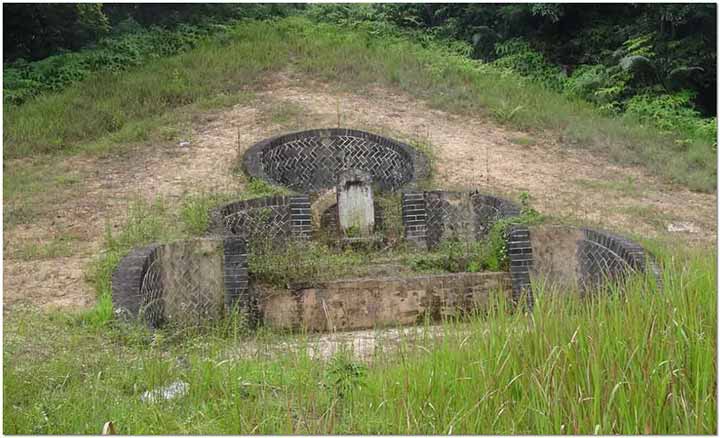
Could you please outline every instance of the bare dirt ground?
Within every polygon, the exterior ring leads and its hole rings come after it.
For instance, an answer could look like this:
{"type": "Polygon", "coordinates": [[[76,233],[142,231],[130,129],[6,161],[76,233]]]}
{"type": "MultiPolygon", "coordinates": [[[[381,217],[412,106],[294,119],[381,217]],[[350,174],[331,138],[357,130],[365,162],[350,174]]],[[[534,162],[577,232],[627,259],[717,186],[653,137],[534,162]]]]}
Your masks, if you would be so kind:
{"type": "MultiPolygon", "coordinates": [[[[547,135],[517,132],[484,119],[456,115],[433,109],[409,96],[384,89],[376,89],[359,94],[284,74],[271,79],[252,101],[224,110],[194,115],[188,146],[175,142],[158,145],[141,145],[121,156],[98,157],[83,155],[64,158],[56,165],[68,169],[79,169],[79,181],[50,207],[30,223],[4,227],[4,308],[23,302],[43,307],[86,308],[94,303],[95,294],[86,277],[89,265],[101,249],[106,227],[117,228],[125,221],[128,202],[138,198],[152,200],[159,196],[174,200],[193,193],[227,192],[242,189],[242,178],[232,172],[238,152],[269,136],[296,129],[337,126],[339,116],[341,126],[354,127],[409,140],[428,142],[433,146],[436,186],[450,189],[473,188],[510,195],[526,191],[531,195],[534,207],[544,213],[647,236],[679,239],[694,244],[710,245],[716,240],[716,197],[665,184],[638,167],[622,167],[594,157],[588,151],[564,149],[547,135]],[[74,236],[72,254],[60,257],[35,259],[12,256],[29,244],[68,234],[74,236]],[[691,224],[692,231],[667,233],[667,226],[680,223],[691,224]]],[[[6,166],[23,165],[21,160],[6,162],[6,166]]]]}

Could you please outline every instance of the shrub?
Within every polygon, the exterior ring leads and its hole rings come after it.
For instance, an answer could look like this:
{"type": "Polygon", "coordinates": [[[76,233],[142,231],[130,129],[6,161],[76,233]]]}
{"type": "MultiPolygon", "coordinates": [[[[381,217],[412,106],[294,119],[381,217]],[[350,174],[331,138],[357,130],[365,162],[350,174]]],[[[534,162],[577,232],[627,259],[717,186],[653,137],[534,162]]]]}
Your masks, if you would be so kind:
{"type": "Polygon", "coordinates": [[[711,144],[716,144],[717,130],[717,118],[703,119],[698,112],[691,106],[690,102],[693,97],[693,93],[686,90],[670,94],[655,95],[648,92],[636,95],[627,101],[626,110],[627,114],[636,118],[644,123],[649,123],[657,127],[664,132],[677,134],[681,136],[680,143],[688,142],[699,139],[711,144]]]}
{"type": "Polygon", "coordinates": [[[629,78],[627,73],[623,71],[618,67],[607,67],[601,64],[596,65],[580,65],[566,81],[565,92],[569,95],[583,99],[596,104],[606,109],[617,109],[619,105],[618,101],[627,91],[626,86],[629,78]]]}
{"type": "Polygon", "coordinates": [[[548,63],[543,55],[539,52],[535,50],[524,40],[518,38],[514,38],[503,42],[496,44],[496,52],[499,58],[493,62],[494,65],[501,68],[509,69],[519,74],[543,85],[553,90],[560,91],[564,88],[564,81],[565,79],[561,70],[558,66],[548,63]]]}

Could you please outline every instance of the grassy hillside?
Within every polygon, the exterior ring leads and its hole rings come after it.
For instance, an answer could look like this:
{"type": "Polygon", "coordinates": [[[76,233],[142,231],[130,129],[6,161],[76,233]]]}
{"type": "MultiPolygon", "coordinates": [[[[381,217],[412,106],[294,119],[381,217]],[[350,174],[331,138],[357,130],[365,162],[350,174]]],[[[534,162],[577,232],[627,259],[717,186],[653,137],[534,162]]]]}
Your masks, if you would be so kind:
{"type": "Polygon", "coordinates": [[[123,73],[98,73],[55,94],[43,95],[23,105],[5,107],[4,124],[5,158],[27,157],[36,154],[98,149],[106,151],[124,143],[146,139],[156,120],[171,109],[198,103],[211,106],[228,103],[227,97],[243,89],[250,89],[273,72],[294,69],[311,77],[341,84],[360,91],[365,86],[379,85],[397,88],[427,100],[436,107],[455,112],[487,117],[520,129],[549,131],[565,146],[601,151],[616,161],[645,166],[656,174],[696,190],[715,191],[716,149],[713,143],[696,139],[689,142],[671,134],[663,134],[629,116],[622,119],[603,116],[590,104],[551,91],[504,69],[474,61],[430,39],[418,42],[389,31],[380,33],[359,27],[349,29],[327,24],[315,24],[298,16],[277,21],[246,21],[215,35],[192,50],[175,56],[154,60],[123,73]]]}

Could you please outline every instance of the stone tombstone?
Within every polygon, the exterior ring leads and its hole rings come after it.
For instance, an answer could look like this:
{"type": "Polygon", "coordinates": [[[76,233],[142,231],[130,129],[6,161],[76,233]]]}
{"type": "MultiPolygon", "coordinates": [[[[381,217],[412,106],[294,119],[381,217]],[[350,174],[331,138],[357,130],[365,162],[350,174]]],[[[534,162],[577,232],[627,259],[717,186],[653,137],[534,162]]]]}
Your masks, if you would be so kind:
{"type": "Polygon", "coordinates": [[[338,176],[337,194],[338,216],[340,228],[347,238],[368,237],[374,232],[374,209],[372,187],[371,188],[372,178],[370,174],[358,169],[351,169],[343,172],[338,176]]]}

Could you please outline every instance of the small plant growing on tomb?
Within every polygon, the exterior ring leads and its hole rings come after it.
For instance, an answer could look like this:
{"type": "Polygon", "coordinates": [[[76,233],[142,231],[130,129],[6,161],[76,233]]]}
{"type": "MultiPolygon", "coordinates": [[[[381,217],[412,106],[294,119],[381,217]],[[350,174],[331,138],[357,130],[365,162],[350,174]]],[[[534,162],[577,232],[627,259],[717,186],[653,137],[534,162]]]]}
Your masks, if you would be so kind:
{"type": "Polygon", "coordinates": [[[521,205],[521,211],[519,216],[511,217],[498,220],[491,227],[487,237],[487,246],[488,248],[486,262],[487,269],[496,271],[507,270],[509,261],[506,240],[508,227],[513,224],[538,224],[543,222],[545,218],[536,210],[531,205],[531,197],[528,192],[521,192],[519,198],[521,205]]]}
{"type": "Polygon", "coordinates": [[[541,219],[541,214],[535,209],[531,205],[531,197],[529,193],[525,191],[520,193],[519,198],[521,205],[521,213],[522,223],[530,223],[536,220],[541,219]]]}
{"type": "Polygon", "coordinates": [[[352,225],[344,230],[345,236],[348,238],[356,238],[361,236],[360,228],[356,225],[352,225]]]}
{"type": "Polygon", "coordinates": [[[286,188],[270,184],[262,179],[256,178],[251,178],[246,186],[246,191],[250,198],[266,196],[285,195],[291,193],[286,188]]]}
{"type": "Polygon", "coordinates": [[[458,272],[477,272],[488,268],[488,252],[486,242],[465,242],[457,239],[443,241],[436,250],[425,253],[416,254],[408,258],[407,262],[413,270],[421,272],[435,272],[440,271],[457,273],[458,272]]]}

